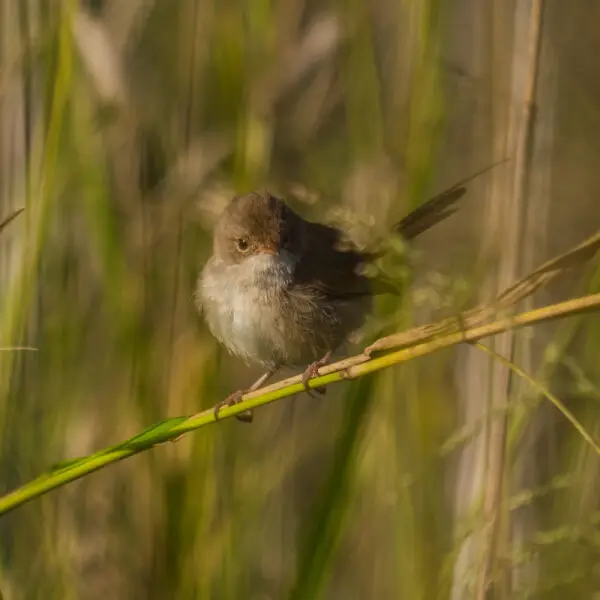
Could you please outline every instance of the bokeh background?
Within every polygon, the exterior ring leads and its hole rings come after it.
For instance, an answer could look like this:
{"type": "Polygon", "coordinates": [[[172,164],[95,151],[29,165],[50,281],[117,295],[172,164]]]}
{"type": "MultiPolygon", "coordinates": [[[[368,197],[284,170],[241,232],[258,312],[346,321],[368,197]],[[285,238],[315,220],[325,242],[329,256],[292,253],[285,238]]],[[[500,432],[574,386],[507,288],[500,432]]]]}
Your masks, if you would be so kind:
{"type": "MultiPolygon", "coordinates": [[[[5,492],[33,478],[54,463],[116,443],[160,420],[205,409],[258,375],[218,347],[194,309],[195,277],[210,254],[211,230],[216,216],[233,194],[264,186],[288,199],[304,217],[352,225],[374,237],[428,197],[502,158],[511,159],[470,183],[459,213],[421,237],[414,249],[413,294],[379,301],[378,310],[396,330],[472,302],[483,301],[543,260],[570,247],[600,227],[600,4],[594,0],[278,0],[1,0],[0,9],[0,210],[28,209],[0,235],[0,346],[34,346],[36,351],[0,351],[0,489],[5,492]]],[[[250,427],[229,419],[61,488],[0,519],[0,595],[6,599],[414,600],[418,599],[600,599],[599,458],[557,410],[505,367],[474,347],[457,347],[360,381],[334,386],[322,400],[303,395],[262,408],[250,427]]],[[[557,393],[597,441],[600,437],[600,320],[590,315],[497,337],[493,347],[557,393]]],[[[529,306],[599,289],[600,277],[592,264],[535,297],[529,306]]]]}

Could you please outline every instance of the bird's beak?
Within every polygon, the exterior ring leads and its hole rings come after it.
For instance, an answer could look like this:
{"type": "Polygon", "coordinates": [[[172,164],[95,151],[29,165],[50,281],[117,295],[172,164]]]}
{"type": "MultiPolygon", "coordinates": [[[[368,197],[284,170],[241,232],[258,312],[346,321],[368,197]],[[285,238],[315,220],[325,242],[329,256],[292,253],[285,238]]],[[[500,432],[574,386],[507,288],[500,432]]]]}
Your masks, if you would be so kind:
{"type": "Polygon", "coordinates": [[[278,249],[273,246],[264,246],[258,249],[258,253],[274,255],[278,255],[278,249]]]}

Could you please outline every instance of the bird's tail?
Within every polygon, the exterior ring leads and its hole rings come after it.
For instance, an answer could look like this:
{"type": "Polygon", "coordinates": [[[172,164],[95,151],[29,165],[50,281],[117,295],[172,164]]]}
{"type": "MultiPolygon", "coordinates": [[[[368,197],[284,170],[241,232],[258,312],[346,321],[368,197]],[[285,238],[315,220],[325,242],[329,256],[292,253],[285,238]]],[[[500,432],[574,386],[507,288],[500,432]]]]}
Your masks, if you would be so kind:
{"type": "Polygon", "coordinates": [[[406,240],[411,240],[453,214],[457,209],[456,203],[466,192],[465,184],[485,173],[509,159],[504,159],[493,164],[479,171],[437,195],[413,211],[405,217],[393,227],[393,231],[399,234],[406,240]]]}
{"type": "Polygon", "coordinates": [[[466,187],[459,186],[451,188],[439,194],[422,205],[410,213],[394,226],[393,230],[407,240],[413,239],[422,233],[448,217],[457,210],[456,203],[466,192],[466,187]]]}

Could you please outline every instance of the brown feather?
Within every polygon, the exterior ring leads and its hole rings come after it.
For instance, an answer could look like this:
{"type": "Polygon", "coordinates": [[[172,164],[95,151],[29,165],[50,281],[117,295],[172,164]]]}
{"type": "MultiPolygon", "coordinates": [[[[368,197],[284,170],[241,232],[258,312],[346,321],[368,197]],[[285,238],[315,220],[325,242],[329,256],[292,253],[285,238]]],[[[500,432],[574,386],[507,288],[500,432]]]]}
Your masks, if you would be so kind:
{"type": "MultiPolygon", "coordinates": [[[[400,291],[397,286],[383,278],[369,278],[361,274],[362,265],[377,258],[378,254],[361,252],[356,248],[348,247],[349,242],[343,240],[342,232],[335,228],[317,223],[306,222],[305,228],[309,242],[303,256],[296,269],[296,280],[299,284],[308,285],[327,297],[340,300],[389,293],[396,293],[400,291]]],[[[457,209],[454,205],[466,192],[466,188],[458,187],[444,191],[413,211],[394,226],[393,230],[407,240],[411,240],[453,214],[457,209]]]]}

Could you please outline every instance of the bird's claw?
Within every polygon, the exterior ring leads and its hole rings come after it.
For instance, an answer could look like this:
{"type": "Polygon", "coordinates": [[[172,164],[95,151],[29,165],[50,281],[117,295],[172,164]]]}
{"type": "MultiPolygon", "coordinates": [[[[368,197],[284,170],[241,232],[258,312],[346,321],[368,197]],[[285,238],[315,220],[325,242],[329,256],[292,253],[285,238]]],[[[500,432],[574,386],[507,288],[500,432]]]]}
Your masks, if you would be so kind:
{"type": "Polygon", "coordinates": [[[308,384],[312,378],[318,377],[320,368],[328,364],[331,356],[331,352],[327,352],[325,356],[309,365],[302,375],[301,380],[306,392],[312,397],[316,397],[313,393],[313,391],[321,395],[326,394],[326,389],[323,387],[310,388],[308,384]]]}
{"type": "MultiPolygon", "coordinates": [[[[219,411],[223,408],[233,406],[241,402],[244,394],[243,390],[239,390],[234,392],[218,403],[214,406],[213,413],[216,421],[219,421],[219,411]]],[[[251,423],[253,419],[253,415],[251,409],[240,414],[236,415],[236,419],[243,422],[251,423]]]]}

